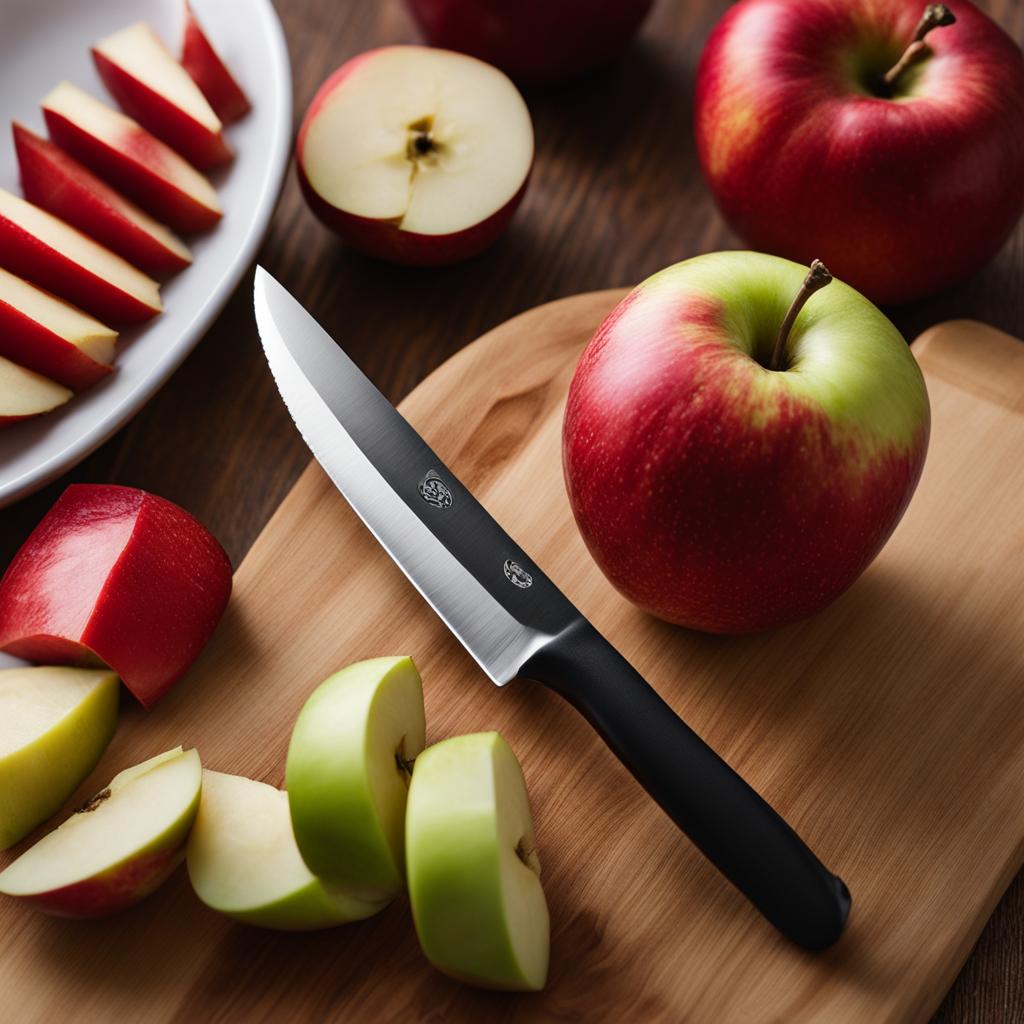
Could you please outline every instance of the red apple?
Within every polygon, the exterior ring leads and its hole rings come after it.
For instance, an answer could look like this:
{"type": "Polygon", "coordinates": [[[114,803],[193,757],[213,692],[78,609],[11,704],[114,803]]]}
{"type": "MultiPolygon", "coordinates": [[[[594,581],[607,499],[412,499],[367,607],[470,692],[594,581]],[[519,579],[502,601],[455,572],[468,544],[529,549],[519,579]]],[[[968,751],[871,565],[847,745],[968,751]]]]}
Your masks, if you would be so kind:
{"type": "Polygon", "coordinates": [[[504,229],[524,195],[533,157],[533,125],[522,97],[505,74],[476,59],[452,52],[412,46],[394,46],[371,51],[347,62],[324,83],[309,106],[297,139],[297,165],[300,185],[314,213],[348,243],[373,256],[405,264],[436,265],[469,258],[493,242],[504,229]]]}
{"type": "Polygon", "coordinates": [[[57,664],[104,663],[119,674],[126,686],[145,707],[151,707],[184,673],[212,634],[226,606],[232,583],[230,562],[218,543],[198,521],[175,504],[132,487],[78,484],[69,487],[24,543],[0,582],[0,649],[28,660],[57,664]]]}
{"type": "Polygon", "coordinates": [[[191,261],[191,254],[182,241],[172,232],[111,188],[53,143],[39,137],[18,123],[13,123],[13,131],[23,193],[29,201],[61,218],[146,272],[153,273],[169,273],[185,268],[191,261]]]}
{"type": "Polygon", "coordinates": [[[205,177],[180,156],[130,118],[107,106],[71,84],[64,81],[43,100],[42,108],[50,136],[60,147],[174,230],[185,232],[203,231],[215,225],[222,215],[214,188],[205,177]]]}
{"type": "Polygon", "coordinates": [[[0,355],[77,392],[88,388],[111,372],[117,333],[76,308],[4,270],[0,270],[0,355]]]}
{"type": "Polygon", "coordinates": [[[838,280],[812,295],[829,277],[818,263],[803,282],[806,268],[776,257],[744,251],[703,255],[668,268],[641,284],[608,315],[581,357],[571,385],[564,419],[563,460],[570,502],[585,542],[606,577],[632,602],[668,621],[715,633],[739,633],[775,627],[812,614],[840,595],[875,557],[897,524],[916,486],[924,461],[929,430],[929,403],[920,369],[897,329],[866,298],[838,280]]]}
{"type": "Polygon", "coordinates": [[[54,216],[13,194],[0,189],[0,265],[71,302],[109,323],[120,324],[138,323],[155,316],[162,308],[157,283],[121,258],[54,216]]]}
{"type": "Polygon", "coordinates": [[[524,85],[546,85],[572,78],[610,63],[626,48],[650,8],[653,0],[603,0],[599,3],[580,0],[519,0],[514,3],[489,0],[407,0],[407,5],[430,44],[470,54],[496,66],[524,85]]]}
{"type": "Polygon", "coordinates": [[[51,411],[67,402],[73,396],[70,390],[40,375],[0,356],[0,429],[25,419],[51,411]]]}
{"type": "Polygon", "coordinates": [[[251,108],[249,100],[205,34],[191,6],[186,0],[185,5],[185,26],[181,61],[182,65],[201,91],[219,118],[226,123],[234,122],[244,116],[251,108]]]}
{"type": "Polygon", "coordinates": [[[869,4],[832,0],[743,0],[729,8],[705,46],[697,77],[695,131],[703,172],[726,219],[751,246],[804,262],[819,256],[838,277],[880,303],[902,302],[936,292],[972,273],[994,255],[1024,210],[1024,60],[1017,44],[967,0],[939,6],[918,29],[925,5],[919,0],[878,0],[869,4]],[[901,56],[913,38],[926,32],[903,63],[901,56]]]}

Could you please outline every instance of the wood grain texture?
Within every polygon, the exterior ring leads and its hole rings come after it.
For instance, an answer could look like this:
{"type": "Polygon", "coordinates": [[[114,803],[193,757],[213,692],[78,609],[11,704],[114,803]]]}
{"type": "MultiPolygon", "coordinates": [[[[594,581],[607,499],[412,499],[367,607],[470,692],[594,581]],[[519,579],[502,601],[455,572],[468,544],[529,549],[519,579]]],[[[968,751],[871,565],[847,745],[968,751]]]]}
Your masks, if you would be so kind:
{"type": "MultiPolygon", "coordinates": [[[[338,246],[306,210],[290,174],[259,260],[309,305],[391,398],[398,400],[429,372],[478,334],[524,309],[556,297],[636,281],[677,259],[738,244],[715,210],[697,167],[691,132],[692,83],[700,49],[727,0],[658,0],[637,42],[617,65],[584,81],[527,97],[536,124],[538,156],[530,191],[508,234],[493,249],[466,265],[433,271],[404,270],[368,261],[338,246]]],[[[5,563],[68,482],[105,480],[148,488],[188,507],[216,532],[237,564],[306,464],[307,452],[285,413],[259,352],[246,281],[195,353],[135,420],[81,466],[37,495],[0,513],[0,562],[5,563]]],[[[321,81],[344,60],[368,47],[417,39],[399,0],[290,0],[279,5],[293,63],[296,123],[321,81]]],[[[936,1018],[940,1023],[1024,1020],[1024,883],[1013,883],[936,1018]]],[[[887,311],[908,338],[940,320],[970,316],[1024,337],[1024,228],[1020,225],[996,259],[970,280],[938,297],[887,311]]],[[[1019,42],[1024,40],[1024,5],[1017,0],[986,0],[980,4],[1019,42]]],[[[88,941],[88,930],[72,931],[80,943],[88,941]]]]}

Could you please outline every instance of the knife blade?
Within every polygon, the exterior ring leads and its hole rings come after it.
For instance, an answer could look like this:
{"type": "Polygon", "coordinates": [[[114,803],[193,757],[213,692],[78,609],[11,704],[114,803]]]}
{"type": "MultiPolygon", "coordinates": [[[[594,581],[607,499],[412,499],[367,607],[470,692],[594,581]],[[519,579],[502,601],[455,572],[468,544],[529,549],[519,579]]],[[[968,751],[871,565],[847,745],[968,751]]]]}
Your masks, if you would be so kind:
{"type": "Polygon", "coordinates": [[[823,949],[835,942],[845,926],[852,900],[842,880],[828,870],[783,819],[678,717],[643,678],[590,623],[470,493],[439,457],[297,300],[263,268],[257,266],[253,289],[256,320],[267,361],[289,412],[312,453],[360,519],[490,679],[500,686],[520,676],[541,682],[575,706],[639,782],[714,865],[787,937],[807,949],[823,949]]]}

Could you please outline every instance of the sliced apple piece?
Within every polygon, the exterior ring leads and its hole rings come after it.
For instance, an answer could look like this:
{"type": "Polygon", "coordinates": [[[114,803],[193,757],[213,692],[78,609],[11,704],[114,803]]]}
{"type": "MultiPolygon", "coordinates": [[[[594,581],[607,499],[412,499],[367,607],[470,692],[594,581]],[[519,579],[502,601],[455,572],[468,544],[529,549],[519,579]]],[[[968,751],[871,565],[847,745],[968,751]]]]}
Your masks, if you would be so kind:
{"type": "Polygon", "coordinates": [[[185,0],[185,24],[181,63],[223,122],[230,123],[242,118],[251,108],[249,100],[204,32],[190,4],[185,0]]]}
{"type": "Polygon", "coordinates": [[[56,144],[172,229],[183,232],[203,231],[215,225],[222,215],[214,187],[198,170],[136,122],[67,82],[62,82],[43,99],[42,108],[50,136],[56,144]]]}
{"type": "Polygon", "coordinates": [[[18,858],[0,874],[0,893],[20,898],[33,907],[60,917],[101,917],[129,907],[154,891],[184,858],[185,845],[199,806],[202,772],[198,752],[178,747],[122,772],[60,825],[18,858]]]}
{"type": "Polygon", "coordinates": [[[497,732],[453,737],[429,748],[417,757],[408,799],[406,835],[409,892],[416,929],[424,953],[436,968],[460,980],[483,987],[513,990],[539,990],[545,985],[549,954],[549,916],[539,876],[540,869],[526,787],[520,765],[510,747],[497,732]]]}
{"type": "Polygon", "coordinates": [[[311,871],[331,884],[367,900],[391,900],[405,885],[404,828],[406,799],[413,760],[423,748],[425,740],[424,703],[420,677],[410,657],[383,657],[356,663],[336,673],[317,688],[305,704],[295,724],[288,753],[286,779],[293,828],[301,855],[311,871]]]}
{"type": "Polygon", "coordinates": [[[173,56],[148,24],[140,22],[104,38],[92,48],[94,63],[103,82],[125,112],[182,155],[197,168],[204,169],[228,162],[233,155],[222,135],[222,123],[199,88],[182,65],[173,56]]]}
{"type": "Polygon", "coordinates": [[[13,131],[23,193],[26,199],[67,222],[145,272],[156,274],[176,272],[189,265],[192,259],[188,248],[174,233],[98,178],[84,166],[53,143],[36,135],[20,124],[13,123],[13,131]]]}
{"type": "Polygon", "coordinates": [[[67,402],[72,396],[72,391],[41,375],[0,357],[0,427],[51,411],[67,402]]]}
{"type": "Polygon", "coordinates": [[[9,847],[55,813],[93,769],[115,733],[118,712],[119,684],[117,676],[108,670],[41,666],[0,670],[0,850],[9,847]]]}

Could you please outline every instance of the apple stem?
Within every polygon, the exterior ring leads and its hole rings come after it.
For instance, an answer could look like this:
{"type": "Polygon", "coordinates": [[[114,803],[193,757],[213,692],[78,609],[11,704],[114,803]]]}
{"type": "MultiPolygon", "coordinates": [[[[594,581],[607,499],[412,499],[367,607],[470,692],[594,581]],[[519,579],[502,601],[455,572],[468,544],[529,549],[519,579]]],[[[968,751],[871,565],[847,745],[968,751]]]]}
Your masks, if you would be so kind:
{"type": "Polygon", "coordinates": [[[956,19],[951,10],[943,3],[927,4],[923,14],[915,29],[911,41],[896,64],[885,73],[883,81],[887,87],[892,88],[900,76],[907,68],[922,56],[927,49],[924,39],[933,28],[953,25],[956,19]]]}
{"type": "Polygon", "coordinates": [[[412,775],[415,759],[416,758],[407,759],[403,758],[399,752],[396,752],[395,757],[397,765],[401,771],[410,776],[412,775]]]}
{"type": "Polygon", "coordinates": [[[811,295],[832,281],[832,275],[820,260],[815,259],[812,262],[799,291],[793,300],[779,328],[768,369],[775,371],[782,370],[782,359],[792,327],[801,310],[811,295]]]}

